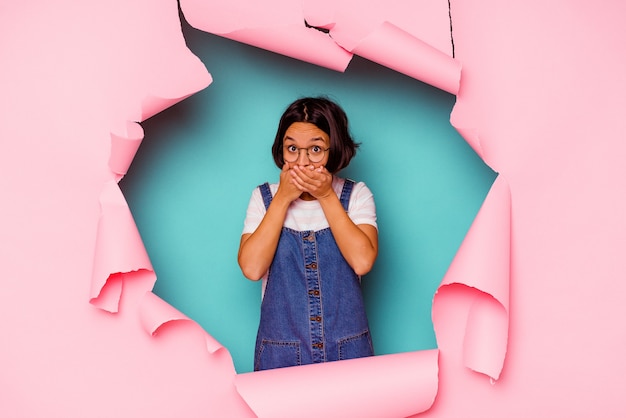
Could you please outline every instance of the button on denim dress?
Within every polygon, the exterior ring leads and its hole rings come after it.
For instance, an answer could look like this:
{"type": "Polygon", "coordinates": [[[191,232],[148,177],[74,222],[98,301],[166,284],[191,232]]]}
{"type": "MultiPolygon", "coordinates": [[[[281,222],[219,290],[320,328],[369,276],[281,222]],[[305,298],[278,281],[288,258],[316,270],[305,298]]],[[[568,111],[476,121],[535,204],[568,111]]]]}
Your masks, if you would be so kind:
{"type": "MultiPolygon", "coordinates": [[[[297,231],[283,227],[273,261],[270,267],[261,308],[260,323],[256,342],[254,370],[261,370],[363,357],[373,355],[373,348],[362,296],[359,278],[343,257],[329,227],[319,231],[297,231]]],[[[340,201],[346,212],[354,181],[346,180],[342,190],[340,201]]],[[[272,195],[268,184],[259,185],[266,209],[272,200],[272,195]]]]}

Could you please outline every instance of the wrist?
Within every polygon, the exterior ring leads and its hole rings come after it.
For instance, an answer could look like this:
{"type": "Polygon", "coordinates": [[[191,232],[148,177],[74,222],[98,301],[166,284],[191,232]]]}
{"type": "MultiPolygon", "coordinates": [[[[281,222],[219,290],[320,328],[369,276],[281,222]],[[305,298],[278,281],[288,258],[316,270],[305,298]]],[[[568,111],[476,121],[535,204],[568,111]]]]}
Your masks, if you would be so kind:
{"type": "Polygon", "coordinates": [[[338,201],[338,198],[333,189],[331,188],[326,192],[322,195],[316,196],[316,197],[320,202],[322,204],[336,200],[338,201]]]}
{"type": "Polygon", "coordinates": [[[277,206],[287,208],[291,203],[294,199],[282,192],[280,186],[276,193],[273,197],[272,199],[272,203],[274,203],[275,202],[277,206]]]}

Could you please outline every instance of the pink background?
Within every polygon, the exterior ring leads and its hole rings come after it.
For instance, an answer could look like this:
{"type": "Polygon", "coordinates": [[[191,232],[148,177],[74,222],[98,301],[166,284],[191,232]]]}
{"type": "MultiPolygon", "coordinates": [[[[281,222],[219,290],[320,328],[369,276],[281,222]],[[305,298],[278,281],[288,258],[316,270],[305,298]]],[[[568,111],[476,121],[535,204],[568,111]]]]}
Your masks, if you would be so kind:
{"type": "MultiPolygon", "coordinates": [[[[0,315],[4,318],[0,343],[0,415],[10,417],[254,416],[271,414],[250,401],[250,379],[266,381],[270,376],[236,376],[229,353],[191,321],[149,292],[156,279],[117,184],[143,135],[136,123],[210,85],[210,71],[185,47],[175,0],[95,2],[65,1],[0,4],[0,315]]],[[[456,91],[453,74],[462,66],[456,104],[450,120],[491,168],[501,175],[434,301],[433,316],[439,349],[436,397],[423,416],[626,416],[626,344],[624,273],[619,269],[626,248],[626,5],[616,0],[599,5],[581,1],[451,1],[456,61],[443,60],[442,88],[456,91]],[[458,265],[465,257],[476,265],[458,265]]],[[[381,11],[390,11],[383,17],[413,36],[450,55],[440,40],[450,29],[405,18],[411,13],[441,17],[447,2],[362,2],[265,1],[267,15],[243,21],[253,34],[270,33],[268,42],[278,46],[283,22],[300,26],[303,9],[321,25],[334,23],[337,44],[304,31],[301,39],[314,57],[334,49],[339,69],[350,55],[341,48],[378,60],[370,34],[377,33],[381,11]]],[[[208,1],[188,1],[181,4],[189,22],[200,27],[205,17],[233,13],[208,1]]],[[[379,61],[402,71],[401,50],[379,61]]],[[[412,55],[413,77],[429,79],[412,55]]],[[[395,384],[407,386],[419,383],[398,374],[395,384]]],[[[385,394],[390,412],[395,407],[394,393],[385,394]]],[[[338,403],[338,416],[348,416],[338,403]]]]}

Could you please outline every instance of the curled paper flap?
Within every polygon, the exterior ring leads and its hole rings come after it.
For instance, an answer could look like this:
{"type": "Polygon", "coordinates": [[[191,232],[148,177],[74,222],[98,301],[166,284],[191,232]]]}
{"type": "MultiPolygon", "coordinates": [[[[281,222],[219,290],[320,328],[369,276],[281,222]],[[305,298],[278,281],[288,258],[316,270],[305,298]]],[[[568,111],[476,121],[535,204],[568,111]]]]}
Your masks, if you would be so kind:
{"type": "Polygon", "coordinates": [[[508,338],[509,283],[510,275],[510,193],[508,184],[500,174],[492,186],[488,195],[447,272],[438,290],[433,303],[433,321],[438,340],[440,339],[439,332],[445,329],[445,319],[438,316],[447,310],[445,299],[438,297],[447,291],[457,292],[465,297],[474,298],[469,310],[464,334],[463,353],[465,365],[497,380],[503,367],[508,338]],[[459,289],[458,285],[466,287],[469,292],[459,289]]]}
{"type": "Polygon", "coordinates": [[[428,410],[434,402],[438,387],[438,349],[414,352],[385,355],[342,361],[276,369],[236,375],[235,382],[237,389],[242,397],[259,417],[343,417],[406,417],[428,410]],[[313,395],[316,401],[311,401],[313,395]]]}
{"type": "Polygon", "coordinates": [[[306,27],[301,6],[298,2],[284,1],[280,5],[276,4],[272,7],[267,7],[265,3],[252,0],[238,0],[222,4],[223,7],[215,7],[215,3],[207,0],[180,0],[181,8],[186,18],[193,27],[217,35],[338,71],[344,71],[353,56],[336,44],[328,35],[313,28],[306,27]]]}
{"type": "Polygon", "coordinates": [[[105,284],[96,298],[92,298],[91,303],[101,309],[113,313],[118,312],[121,295],[123,290],[123,283],[124,273],[116,273],[110,275],[105,284]]]}
{"type": "Polygon", "coordinates": [[[121,283],[117,280],[109,280],[118,274],[142,270],[153,270],[152,266],[129,208],[118,185],[115,181],[110,181],[105,184],[100,196],[101,213],[98,225],[90,296],[90,303],[110,312],[117,312],[122,289],[121,283]],[[110,282],[112,289],[102,290],[110,282]],[[99,299],[106,294],[106,299],[99,299]]]}
{"type": "Polygon", "coordinates": [[[379,27],[384,22],[388,22],[446,54],[453,57],[451,29],[450,10],[449,2],[438,0],[423,0],[417,1],[395,0],[372,0],[368,1],[365,8],[362,0],[303,0],[302,5],[305,21],[311,26],[330,31],[331,36],[335,42],[350,52],[365,38],[379,27]]]}
{"type": "Polygon", "coordinates": [[[466,366],[475,371],[488,375],[495,380],[499,378],[504,362],[507,348],[508,336],[508,314],[502,304],[487,294],[480,292],[473,301],[468,314],[466,330],[463,345],[463,359],[466,366]]]}
{"type": "MultiPolygon", "coordinates": [[[[193,94],[189,94],[181,97],[168,97],[158,96],[151,94],[144,98],[141,104],[141,121],[145,120],[164,110],[185,99],[191,96],[193,94]]],[[[194,88],[194,92],[202,89],[208,86],[212,80],[211,76],[206,72],[207,79],[201,80],[203,79],[198,80],[198,84],[194,88]]]]}
{"type": "Polygon", "coordinates": [[[353,55],[340,47],[326,34],[315,29],[302,26],[278,26],[270,29],[262,28],[253,28],[231,32],[221,36],[262,48],[306,62],[342,72],[346,69],[353,55]]]}
{"type": "Polygon", "coordinates": [[[212,81],[212,77],[198,57],[186,51],[179,50],[176,54],[166,58],[162,58],[157,62],[154,63],[155,68],[153,72],[148,75],[152,80],[149,88],[141,101],[140,118],[138,121],[143,121],[162,111],[187,98],[210,85],[212,81]],[[169,84],[163,84],[160,80],[171,76],[178,73],[177,83],[169,84]],[[185,63],[192,69],[186,74],[178,74],[179,66],[185,63]]]}
{"type": "MultiPolygon", "coordinates": [[[[145,294],[141,302],[139,313],[141,325],[147,333],[154,336],[163,325],[179,321],[188,321],[195,324],[195,322],[160,298],[152,292],[148,290],[145,294]]],[[[224,347],[210,335],[204,331],[202,331],[205,337],[207,350],[211,355],[224,347]]],[[[203,328],[198,325],[199,330],[203,328]]]]}
{"type": "Polygon", "coordinates": [[[131,163],[134,158],[143,138],[144,134],[143,128],[138,123],[132,122],[127,122],[125,132],[121,133],[111,133],[111,152],[109,160],[109,166],[114,173],[125,176],[131,163]]]}
{"type": "Polygon", "coordinates": [[[459,61],[426,43],[400,28],[389,22],[385,22],[357,44],[350,52],[404,74],[456,95],[460,84],[461,65],[459,61]]]}
{"type": "Polygon", "coordinates": [[[400,22],[408,12],[420,12],[420,22],[425,28],[422,32],[435,41],[440,50],[390,21],[381,21],[376,11],[386,7],[382,3],[357,15],[348,11],[360,6],[345,1],[338,5],[328,1],[316,2],[304,1],[301,5],[286,0],[270,9],[253,0],[239,0],[217,9],[209,0],[181,0],[181,8],[185,16],[193,27],[211,33],[338,71],[344,71],[351,59],[353,53],[454,94],[458,93],[461,66],[459,62],[446,53],[449,49],[449,21],[445,20],[445,25],[428,23],[430,17],[448,19],[444,2],[430,2],[425,5],[396,5],[391,17],[400,22]]]}
{"type": "MultiPolygon", "coordinates": [[[[102,10],[102,14],[108,13],[112,8],[127,28],[132,27],[132,35],[114,30],[107,26],[103,28],[109,47],[105,56],[107,66],[105,73],[108,81],[105,93],[111,121],[126,120],[140,122],[205,88],[212,82],[211,76],[200,59],[187,48],[182,32],[178,2],[143,3],[143,0],[107,5],[107,13],[102,10]]],[[[90,5],[90,15],[97,16],[97,8],[102,6],[90,5]]],[[[88,51],[87,57],[94,55],[95,51],[88,51]]]]}
{"type": "Polygon", "coordinates": [[[510,242],[511,238],[510,229],[511,201],[509,187],[503,176],[499,175],[494,182],[486,198],[443,279],[442,286],[453,283],[460,283],[480,290],[492,296],[497,300],[508,310],[509,296],[510,254],[510,242]]]}
{"type": "Polygon", "coordinates": [[[480,137],[476,129],[469,129],[456,127],[454,122],[454,118],[456,106],[454,107],[451,117],[451,122],[452,124],[465,140],[481,159],[485,160],[484,150],[482,148],[480,141],[480,137]]]}

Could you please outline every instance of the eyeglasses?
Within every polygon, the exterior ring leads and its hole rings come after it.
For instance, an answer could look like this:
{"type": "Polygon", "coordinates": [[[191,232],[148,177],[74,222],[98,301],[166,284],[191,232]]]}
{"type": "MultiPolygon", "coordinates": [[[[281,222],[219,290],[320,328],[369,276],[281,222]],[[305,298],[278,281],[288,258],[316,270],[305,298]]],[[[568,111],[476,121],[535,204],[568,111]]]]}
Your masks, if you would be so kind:
{"type": "Polygon", "coordinates": [[[288,145],[283,147],[283,157],[286,162],[292,163],[297,161],[300,155],[300,150],[306,150],[309,161],[313,163],[317,163],[323,160],[326,152],[329,148],[324,149],[318,145],[314,145],[307,148],[299,148],[294,145],[288,145]]]}

